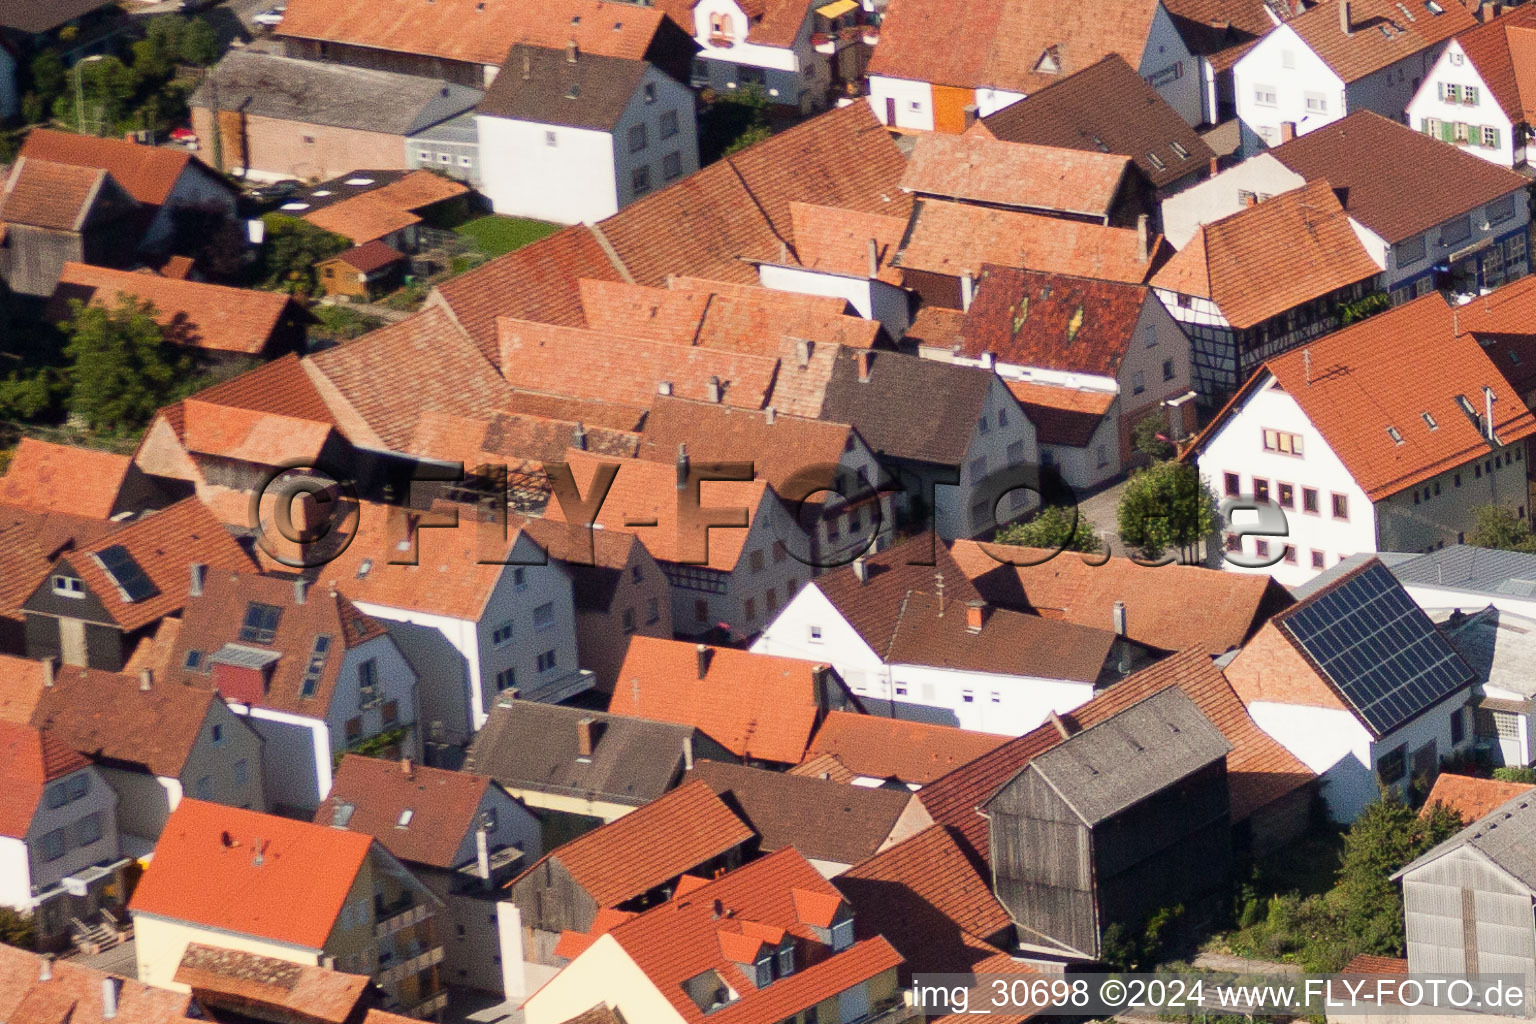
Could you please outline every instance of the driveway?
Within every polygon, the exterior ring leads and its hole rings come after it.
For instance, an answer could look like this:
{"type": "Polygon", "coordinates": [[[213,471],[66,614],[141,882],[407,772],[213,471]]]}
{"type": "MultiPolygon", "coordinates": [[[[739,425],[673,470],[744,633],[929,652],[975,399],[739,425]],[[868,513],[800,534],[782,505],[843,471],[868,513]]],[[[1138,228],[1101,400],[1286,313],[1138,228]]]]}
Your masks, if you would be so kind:
{"type": "Polygon", "coordinates": [[[115,946],[99,954],[89,956],[83,955],[69,957],[69,962],[100,971],[131,979],[137,979],[136,947],[134,940],[130,939],[115,946]]]}

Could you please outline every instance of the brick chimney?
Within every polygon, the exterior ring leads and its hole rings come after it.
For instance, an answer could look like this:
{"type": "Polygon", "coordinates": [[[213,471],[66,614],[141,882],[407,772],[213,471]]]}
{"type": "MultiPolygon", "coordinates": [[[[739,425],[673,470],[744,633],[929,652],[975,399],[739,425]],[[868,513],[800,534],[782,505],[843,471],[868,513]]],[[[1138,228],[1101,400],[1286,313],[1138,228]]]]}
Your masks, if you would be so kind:
{"type": "Polygon", "coordinates": [[[875,354],[869,350],[861,350],[857,353],[858,363],[858,379],[860,383],[869,383],[871,379],[872,366],[875,354]]]}
{"type": "Polygon", "coordinates": [[[569,39],[566,45],[566,59],[568,63],[574,64],[578,62],[579,50],[577,43],[574,39],[569,39]]]}
{"type": "Polygon", "coordinates": [[[684,490],[688,485],[690,470],[690,460],[685,443],[679,443],[676,464],[676,486],[678,490],[684,490]]]}
{"type": "Polygon", "coordinates": [[[53,656],[49,656],[42,659],[40,663],[42,668],[43,680],[43,685],[50,688],[54,686],[56,677],[58,663],[58,659],[53,656]]]}
{"type": "Polygon", "coordinates": [[[1150,257],[1149,220],[1148,215],[1144,213],[1138,215],[1136,228],[1137,232],[1137,262],[1146,263],[1150,257]]]}
{"type": "Polygon", "coordinates": [[[962,110],[964,127],[966,129],[971,128],[977,120],[979,115],[979,107],[975,104],[967,104],[962,110]]]}
{"type": "Polygon", "coordinates": [[[415,770],[415,766],[411,757],[401,757],[400,764],[402,773],[407,779],[414,778],[415,770]]]}
{"type": "Polygon", "coordinates": [[[1352,24],[1350,0],[1339,0],[1339,20],[1340,30],[1344,36],[1352,36],[1352,24]]]}
{"type": "Polygon", "coordinates": [[[713,404],[719,404],[722,399],[722,392],[721,383],[719,377],[712,375],[706,383],[706,400],[713,404]]]}
{"type": "MultiPolygon", "coordinates": [[[[1293,121],[1282,121],[1280,127],[1281,139],[1282,143],[1293,141],[1296,136],[1296,123],[1293,121]]],[[[1347,2],[1343,2],[1347,10],[1347,2]]]]}
{"type": "Polygon", "coordinates": [[[878,278],[879,268],[878,243],[876,239],[870,238],[867,243],[868,278],[873,279],[878,278]]]}
{"type": "Polygon", "coordinates": [[[1123,600],[1117,600],[1113,603],[1112,612],[1112,623],[1114,632],[1121,637],[1126,636],[1127,630],[1127,621],[1126,606],[1123,600]]]}
{"type": "Polygon", "coordinates": [[[579,719],[577,723],[577,758],[588,760],[592,757],[602,730],[601,725],[595,718],[589,716],[579,719]]]}
{"type": "Polygon", "coordinates": [[[207,572],[207,565],[202,563],[192,563],[189,568],[189,596],[198,597],[203,595],[207,572]]]}
{"type": "Polygon", "coordinates": [[[795,343],[797,364],[800,369],[804,369],[808,367],[809,362],[812,350],[812,342],[805,339],[797,339],[795,343]]]}
{"type": "Polygon", "coordinates": [[[856,578],[861,585],[868,581],[868,565],[865,556],[861,555],[855,558],[852,563],[852,567],[856,578]]]}
{"type": "Polygon", "coordinates": [[[294,585],[293,600],[295,605],[304,605],[307,600],[307,594],[310,584],[308,580],[301,577],[294,580],[294,585]]]}
{"type": "Polygon", "coordinates": [[[983,629],[989,610],[985,601],[979,600],[972,600],[967,603],[966,614],[966,622],[967,630],[971,633],[979,633],[983,629]]]}
{"type": "Polygon", "coordinates": [[[140,681],[139,686],[140,692],[150,692],[153,687],[153,677],[154,673],[152,668],[147,667],[140,669],[139,676],[140,681]]]}

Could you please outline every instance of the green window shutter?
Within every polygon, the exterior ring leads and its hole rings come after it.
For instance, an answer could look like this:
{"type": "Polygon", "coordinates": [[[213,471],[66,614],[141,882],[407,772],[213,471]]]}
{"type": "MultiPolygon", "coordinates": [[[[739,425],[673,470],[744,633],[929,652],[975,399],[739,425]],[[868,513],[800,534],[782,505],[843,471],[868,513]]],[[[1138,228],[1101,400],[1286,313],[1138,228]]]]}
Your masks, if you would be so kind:
{"type": "Polygon", "coordinates": [[[1497,128],[1491,128],[1489,131],[1492,139],[1491,148],[1499,148],[1501,145],[1501,131],[1497,128]]]}
{"type": "Polygon", "coordinates": [[[1455,127],[1454,122],[1446,121],[1441,123],[1441,140],[1448,143],[1454,143],[1455,139],[1455,127]]]}
{"type": "Polygon", "coordinates": [[[1439,82],[1437,85],[1437,91],[1438,99],[1442,101],[1446,100],[1447,90],[1447,85],[1443,82],[1439,82]]]}

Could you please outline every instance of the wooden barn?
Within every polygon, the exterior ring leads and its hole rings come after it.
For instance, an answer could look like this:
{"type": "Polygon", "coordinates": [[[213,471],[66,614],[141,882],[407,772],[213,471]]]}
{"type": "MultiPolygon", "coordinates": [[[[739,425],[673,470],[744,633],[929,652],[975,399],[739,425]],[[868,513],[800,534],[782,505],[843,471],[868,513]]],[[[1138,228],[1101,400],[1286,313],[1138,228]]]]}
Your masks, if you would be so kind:
{"type": "Polygon", "coordinates": [[[1057,956],[1094,961],[1103,955],[1105,932],[1115,923],[1138,935],[1147,917],[1159,909],[1181,905],[1190,910],[1227,886],[1232,858],[1226,758],[1232,748],[1222,734],[1182,691],[1170,687],[1075,735],[1035,758],[981,808],[990,821],[990,853],[994,890],[1017,924],[1022,944],[1057,956]]]}

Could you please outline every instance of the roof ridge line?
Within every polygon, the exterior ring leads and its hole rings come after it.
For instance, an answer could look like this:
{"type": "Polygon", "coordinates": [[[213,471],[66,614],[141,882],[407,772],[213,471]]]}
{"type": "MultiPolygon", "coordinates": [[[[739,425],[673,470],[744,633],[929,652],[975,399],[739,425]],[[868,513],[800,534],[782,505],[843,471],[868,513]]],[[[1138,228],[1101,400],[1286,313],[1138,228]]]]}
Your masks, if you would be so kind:
{"type": "Polygon", "coordinates": [[[624,262],[616,249],[603,231],[598,222],[585,225],[609,261],[611,265],[625,283],[633,285],[638,284],[624,262]]]}

